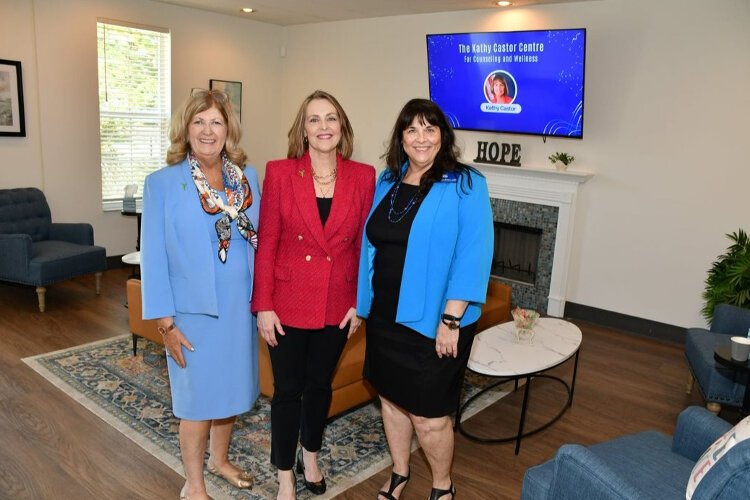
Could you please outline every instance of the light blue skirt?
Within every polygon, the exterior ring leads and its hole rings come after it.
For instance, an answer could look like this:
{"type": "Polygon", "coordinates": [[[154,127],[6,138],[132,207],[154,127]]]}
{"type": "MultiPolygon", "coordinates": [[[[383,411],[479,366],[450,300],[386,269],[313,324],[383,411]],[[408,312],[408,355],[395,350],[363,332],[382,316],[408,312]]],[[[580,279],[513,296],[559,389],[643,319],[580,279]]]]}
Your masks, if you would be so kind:
{"type": "MultiPolygon", "coordinates": [[[[216,287],[219,313],[217,317],[200,314],[177,313],[175,322],[194,348],[194,353],[183,348],[186,365],[184,369],[179,367],[171,357],[167,358],[172,397],[173,413],[178,418],[190,420],[202,420],[219,419],[238,415],[250,410],[259,394],[257,332],[255,319],[251,315],[249,302],[252,276],[248,265],[247,242],[239,233],[233,222],[231,243],[228,251],[226,263],[222,263],[215,253],[215,270],[216,284],[205,284],[216,287]]],[[[213,226],[214,217],[207,214],[211,226],[210,231],[214,236],[212,244],[218,250],[218,244],[213,226]]]]}

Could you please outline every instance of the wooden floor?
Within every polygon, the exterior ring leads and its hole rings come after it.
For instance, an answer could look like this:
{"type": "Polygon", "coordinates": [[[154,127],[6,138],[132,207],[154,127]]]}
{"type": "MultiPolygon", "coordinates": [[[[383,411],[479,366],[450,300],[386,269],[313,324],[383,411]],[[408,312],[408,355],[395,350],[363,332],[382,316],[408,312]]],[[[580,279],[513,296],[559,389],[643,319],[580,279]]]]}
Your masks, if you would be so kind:
{"type": "MultiPolygon", "coordinates": [[[[120,269],[104,273],[101,296],[94,295],[94,277],[79,278],[48,288],[46,313],[39,313],[34,288],[0,284],[0,458],[0,498],[5,499],[135,499],[176,499],[183,482],[181,477],[43,379],[21,362],[22,358],[127,333],[127,311],[124,306],[126,270],[120,269]]],[[[453,477],[460,499],[518,499],[525,470],[550,458],[562,443],[588,444],[648,428],[672,434],[677,414],[689,404],[703,404],[696,388],[692,396],[684,395],[687,370],[681,348],[579,322],[584,335],[573,406],[555,425],[523,442],[520,455],[514,456],[512,444],[481,445],[457,435],[453,477]]],[[[519,417],[520,394],[513,394],[471,419],[466,426],[480,433],[512,433],[519,417]]],[[[529,426],[552,413],[562,404],[563,394],[558,384],[536,379],[530,407],[529,426]]],[[[430,487],[429,474],[423,454],[418,450],[412,457],[412,479],[401,498],[406,500],[427,498],[430,487]]],[[[372,500],[390,472],[384,471],[337,497],[352,500],[372,500]]],[[[571,364],[559,368],[559,375],[568,378],[573,370],[571,364]]]]}

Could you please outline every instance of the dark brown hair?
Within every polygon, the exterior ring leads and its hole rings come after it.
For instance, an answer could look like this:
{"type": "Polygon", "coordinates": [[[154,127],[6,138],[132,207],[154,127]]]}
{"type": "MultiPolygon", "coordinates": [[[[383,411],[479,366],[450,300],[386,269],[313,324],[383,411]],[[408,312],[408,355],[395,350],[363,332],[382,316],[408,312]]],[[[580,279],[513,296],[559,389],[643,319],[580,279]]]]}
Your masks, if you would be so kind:
{"type": "Polygon", "coordinates": [[[497,81],[501,81],[503,85],[504,89],[503,90],[503,96],[508,96],[508,86],[506,78],[500,73],[497,73],[492,76],[492,83],[491,94],[494,94],[494,83],[497,81]]]}
{"type": "Polygon", "coordinates": [[[422,124],[428,124],[439,127],[441,135],[441,145],[433,164],[422,176],[420,183],[420,193],[425,194],[434,183],[440,181],[446,172],[455,172],[462,175],[466,172],[468,185],[471,189],[471,172],[476,170],[459,162],[460,151],[456,144],[455,134],[453,129],[440,107],[432,101],[426,99],[416,98],[407,102],[400,112],[392,131],[388,147],[382,158],[385,158],[387,171],[384,178],[393,181],[400,179],[402,175],[402,167],[408,158],[404,150],[402,141],[403,133],[411,124],[415,118],[422,124]]]}

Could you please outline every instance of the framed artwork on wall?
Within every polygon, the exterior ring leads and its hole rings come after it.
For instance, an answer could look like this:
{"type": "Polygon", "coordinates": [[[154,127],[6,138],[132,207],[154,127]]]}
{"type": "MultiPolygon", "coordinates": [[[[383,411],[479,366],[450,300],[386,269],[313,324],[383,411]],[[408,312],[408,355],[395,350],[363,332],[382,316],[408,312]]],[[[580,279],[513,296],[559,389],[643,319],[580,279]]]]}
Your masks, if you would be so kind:
{"type": "Polygon", "coordinates": [[[235,112],[240,120],[241,122],[242,88],[242,82],[225,81],[225,80],[210,79],[210,83],[209,90],[219,90],[225,92],[228,96],[235,112]]]}
{"type": "Polygon", "coordinates": [[[20,61],[15,61],[0,59],[0,136],[13,136],[26,137],[23,98],[23,91],[21,67],[20,61]]]}

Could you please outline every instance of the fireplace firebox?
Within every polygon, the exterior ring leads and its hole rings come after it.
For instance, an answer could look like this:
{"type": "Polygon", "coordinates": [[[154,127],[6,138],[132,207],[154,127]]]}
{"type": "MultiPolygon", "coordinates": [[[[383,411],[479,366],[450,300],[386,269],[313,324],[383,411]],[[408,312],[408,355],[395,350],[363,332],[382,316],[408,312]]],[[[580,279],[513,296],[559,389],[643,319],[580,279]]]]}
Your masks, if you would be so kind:
{"type": "Polygon", "coordinates": [[[542,233],[541,229],[495,221],[494,223],[495,241],[493,260],[491,273],[493,276],[523,283],[534,284],[536,280],[539,254],[542,233]]]}

